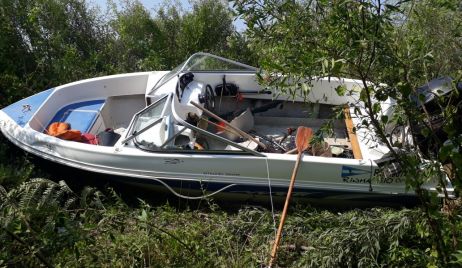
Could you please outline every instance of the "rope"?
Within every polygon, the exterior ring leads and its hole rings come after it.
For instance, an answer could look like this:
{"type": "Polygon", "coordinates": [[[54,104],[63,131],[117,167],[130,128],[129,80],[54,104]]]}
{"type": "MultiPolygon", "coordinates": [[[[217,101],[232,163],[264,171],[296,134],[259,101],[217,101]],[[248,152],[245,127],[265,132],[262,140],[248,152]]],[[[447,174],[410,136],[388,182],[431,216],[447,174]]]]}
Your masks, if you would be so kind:
{"type": "Polygon", "coordinates": [[[198,196],[187,196],[180,194],[177,192],[171,187],[166,183],[161,180],[156,178],[151,178],[154,180],[158,182],[167,188],[171,193],[180,198],[192,200],[196,200],[208,198],[213,196],[231,187],[236,186],[236,184],[231,184],[224,187],[216,191],[209,194],[198,196]]]}
{"type": "Polygon", "coordinates": [[[269,168],[268,159],[269,158],[265,157],[266,168],[267,172],[267,176],[269,191],[270,198],[271,210],[273,221],[273,228],[276,236],[277,229],[276,226],[276,221],[275,217],[273,201],[272,194],[271,181],[269,172],[269,168]]]}
{"type": "Polygon", "coordinates": [[[370,171],[369,186],[369,191],[372,192],[373,190],[372,186],[373,170],[373,164],[372,159],[368,159],[370,160],[370,171]]]}

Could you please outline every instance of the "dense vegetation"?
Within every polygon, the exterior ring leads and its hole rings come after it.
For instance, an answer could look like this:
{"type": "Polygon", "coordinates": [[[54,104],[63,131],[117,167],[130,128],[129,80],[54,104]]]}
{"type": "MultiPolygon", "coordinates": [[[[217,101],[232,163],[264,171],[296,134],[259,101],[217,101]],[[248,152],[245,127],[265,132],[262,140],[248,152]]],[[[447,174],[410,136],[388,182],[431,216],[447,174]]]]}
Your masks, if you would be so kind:
{"type": "MultiPolygon", "coordinates": [[[[2,242],[0,256],[3,265],[10,265],[80,267],[96,266],[111,267],[143,266],[166,267],[192,267],[254,267],[266,264],[271,241],[274,237],[274,225],[270,211],[257,208],[244,208],[236,212],[228,213],[209,204],[209,210],[176,210],[169,205],[154,207],[142,202],[139,208],[128,207],[118,196],[111,192],[106,195],[88,186],[79,194],[74,193],[63,181],[57,183],[42,179],[33,179],[8,192],[0,187],[2,225],[5,232],[1,234],[2,242]]],[[[356,210],[343,213],[336,213],[298,206],[289,217],[286,228],[286,239],[279,259],[282,266],[309,266],[316,267],[359,266],[364,267],[409,265],[420,267],[428,263],[436,263],[436,256],[432,244],[428,226],[421,211],[404,209],[399,211],[384,209],[356,210]]]]}
{"type": "MultiPolygon", "coordinates": [[[[445,128],[449,143],[439,144],[440,150],[424,154],[436,164],[416,169],[422,162],[422,153],[416,150],[404,154],[388,141],[384,130],[388,122],[424,121],[426,115],[417,112],[409,100],[409,94],[418,86],[435,77],[450,76],[459,81],[462,76],[462,6],[456,0],[420,1],[313,1],[241,0],[233,3],[236,12],[246,21],[248,28],[244,34],[236,32],[232,23],[235,15],[226,2],[207,0],[194,1],[192,10],[186,11],[177,5],[166,4],[152,14],[136,1],[127,0],[120,3],[121,9],[111,4],[106,14],[91,8],[85,0],[0,0],[0,107],[47,88],[76,80],[108,74],[145,70],[170,69],[196,51],[205,51],[262,67],[261,81],[292,94],[295,88],[280,77],[288,77],[308,93],[310,86],[303,78],[325,76],[344,76],[363,80],[365,88],[361,95],[368,109],[363,127],[373,126],[400,162],[410,190],[416,191],[422,203],[418,208],[397,210],[383,208],[335,212],[303,206],[294,207],[288,219],[278,264],[282,266],[345,267],[411,266],[418,267],[457,266],[462,264],[462,223],[460,207],[457,201],[445,201],[443,207],[440,199],[424,191],[420,186],[431,177],[440,174],[440,163],[445,164],[454,185],[461,187],[462,162],[461,141],[454,116],[460,113],[458,105],[445,105],[443,111],[447,124],[445,128]],[[381,109],[370,102],[371,96],[381,99],[391,96],[396,99],[401,110],[392,118],[378,116],[381,109]]],[[[47,171],[30,163],[28,157],[9,145],[2,136],[0,145],[0,266],[106,266],[162,266],[223,266],[244,267],[264,266],[268,258],[275,225],[271,212],[262,208],[243,208],[238,211],[227,211],[219,208],[211,199],[197,207],[176,208],[169,205],[153,206],[143,201],[129,206],[112,190],[87,187],[78,192],[71,190],[64,181],[54,182],[47,179],[29,179],[38,176],[47,176],[47,171]]],[[[431,125],[421,130],[429,139],[433,139],[431,125]]]]}
{"type": "Polygon", "coordinates": [[[246,62],[254,60],[251,52],[243,45],[245,41],[242,35],[234,31],[233,18],[227,4],[214,1],[198,1],[190,11],[182,11],[181,6],[167,5],[159,9],[156,14],[152,14],[137,1],[123,1],[118,7],[110,6],[106,15],[95,9],[91,9],[86,1],[74,0],[40,1],[16,0],[1,2],[0,33],[0,104],[3,106],[30,94],[50,87],[85,78],[117,73],[153,70],[170,70],[195,52],[202,51],[228,56],[246,62]]]}

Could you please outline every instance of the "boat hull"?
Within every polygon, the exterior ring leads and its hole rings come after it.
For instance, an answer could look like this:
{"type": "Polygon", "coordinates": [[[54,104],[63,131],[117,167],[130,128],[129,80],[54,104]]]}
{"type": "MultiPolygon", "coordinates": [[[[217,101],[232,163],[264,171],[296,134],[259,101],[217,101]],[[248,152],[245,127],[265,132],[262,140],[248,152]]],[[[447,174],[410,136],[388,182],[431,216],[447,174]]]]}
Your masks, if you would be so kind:
{"type": "MultiPolygon", "coordinates": [[[[144,153],[140,154],[139,150],[128,148],[105,147],[60,140],[29,128],[18,125],[4,113],[0,111],[2,122],[1,128],[3,135],[20,148],[41,158],[63,165],[100,174],[111,175],[125,183],[141,185],[158,185],[164,183],[174,188],[183,187],[214,192],[226,188],[224,192],[236,194],[259,195],[267,195],[271,192],[276,196],[281,196],[286,193],[292,168],[295,161],[295,155],[275,156],[269,154],[265,157],[242,155],[211,155],[144,153]]],[[[335,163],[335,159],[329,158],[305,156],[295,186],[294,195],[298,197],[313,198],[325,198],[371,200],[375,199],[380,200],[387,196],[394,199],[403,197],[407,198],[415,195],[397,191],[405,187],[399,184],[387,189],[383,188],[379,191],[381,185],[369,181],[374,169],[368,161],[350,160],[345,163],[335,163]],[[360,170],[359,174],[354,174],[355,170],[360,170]]]]}
{"type": "MultiPolygon", "coordinates": [[[[221,190],[233,193],[246,194],[268,194],[271,187],[276,195],[285,195],[296,159],[295,155],[275,153],[205,153],[188,149],[183,152],[162,152],[144,151],[134,146],[126,146],[120,142],[114,146],[99,146],[58,139],[44,133],[45,128],[53,119],[58,111],[65,113],[72,110],[69,105],[82,104],[101,100],[93,112],[104,114],[104,109],[110,100],[117,104],[125,104],[124,109],[110,109],[111,114],[123,119],[113,125],[122,125],[127,128],[133,112],[125,111],[134,105],[134,112],[138,110],[137,105],[145,105],[144,92],[154,84],[161,74],[154,72],[111,76],[80,81],[48,90],[20,101],[0,110],[0,128],[4,136],[23,150],[44,159],[67,166],[96,173],[126,178],[126,183],[140,184],[164,183],[176,187],[187,183],[193,188],[202,189],[202,185],[210,185],[210,192],[221,190]],[[130,100],[130,96],[141,96],[140,100],[130,100]]],[[[295,195],[308,197],[343,196],[342,198],[371,198],[385,195],[406,197],[414,195],[405,191],[404,181],[400,178],[393,178],[383,181],[375,181],[373,177],[378,167],[373,160],[310,156],[305,154],[301,162],[295,184],[295,195]]],[[[89,117],[85,124],[79,124],[90,130],[98,122],[98,118],[89,117]]],[[[99,129],[92,132],[98,133],[99,129]]]]}
{"type": "MultiPolygon", "coordinates": [[[[75,190],[91,185],[104,189],[109,186],[113,188],[128,202],[138,202],[138,198],[161,204],[167,201],[176,203],[182,200],[191,206],[191,202],[203,200],[201,197],[208,195],[218,204],[223,207],[240,208],[242,204],[251,204],[271,208],[272,203],[277,209],[283,206],[288,188],[283,186],[265,185],[243,185],[237,184],[232,187],[225,188],[231,184],[208,181],[199,181],[183,180],[175,178],[150,178],[130,177],[90,171],[65,165],[33,155],[32,161],[46,170],[52,179],[58,181],[64,178],[75,190]],[[167,184],[171,189],[165,188],[167,184]],[[179,193],[182,197],[175,195],[179,193]]],[[[418,197],[413,194],[386,194],[374,192],[357,192],[310,188],[303,188],[295,187],[293,193],[293,202],[315,206],[338,209],[350,209],[350,208],[383,206],[392,207],[412,207],[418,204],[418,197]]]]}

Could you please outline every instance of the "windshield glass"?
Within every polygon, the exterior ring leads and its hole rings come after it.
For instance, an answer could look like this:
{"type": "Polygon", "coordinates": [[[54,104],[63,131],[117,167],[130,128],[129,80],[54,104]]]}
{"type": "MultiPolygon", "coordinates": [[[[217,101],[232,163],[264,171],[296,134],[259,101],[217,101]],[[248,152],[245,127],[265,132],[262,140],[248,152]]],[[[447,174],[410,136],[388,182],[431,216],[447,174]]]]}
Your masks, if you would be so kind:
{"type": "Polygon", "coordinates": [[[187,60],[176,67],[171,71],[163,76],[156,84],[152,90],[151,93],[163,85],[178,74],[188,72],[234,72],[255,73],[257,70],[257,68],[225,58],[210,54],[201,52],[193,55],[187,60]]]}
{"type": "Polygon", "coordinates": [[[143,144],[147,144],[156,146],[160,146],[164,142],[164,138],[166,134],[165,123],[162,119],[163,114],[162,113],[168,98],[164,97],[164,98],[155,103],[141,112],[136,116],[132,130],[132,135],[136,135],[135,140],[138,143],[143,144]]]}
{"type": "Polygon", "coordinates": [[[183,67],[182,71],[186,72],[189,71],[235,71],[240,72],[244,71],[249,72],[255,72],[256,68],[224,58],[209,54],[201,53],[197,53],[190,57],[186,62],[183,67]]]}
{"type": "Polygon", "coordinates": [[[153,91],[162,85],[176,75],[184,65],[187,62],[182,62],[181,64],[177,66],[169,72],[163,76],[155,86],[153,89],[153,91]]]}

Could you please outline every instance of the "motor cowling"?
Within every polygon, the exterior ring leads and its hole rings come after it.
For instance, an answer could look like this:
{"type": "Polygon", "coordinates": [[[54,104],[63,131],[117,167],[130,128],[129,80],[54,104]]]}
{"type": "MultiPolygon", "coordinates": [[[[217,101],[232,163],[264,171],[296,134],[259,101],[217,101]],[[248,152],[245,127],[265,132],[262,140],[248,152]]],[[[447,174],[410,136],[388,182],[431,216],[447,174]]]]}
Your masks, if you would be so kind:
{"type": "MultiPolygon", "coordinates": [[[[452,78],[448,77],[441,77],[430,81],[416,90],[416,94],[411,95],[410,99],[414,101],[420,112],[425,115],[423,121],[413,120],[411,118],[411,123],[413,134],[416,140],[417,144],[424,154],[436,154],[444,142],[448,139],[448,135],[444,129],[444,127],[447,123],[448,119],[443,114],[445,107],[452,105],[456,106],[462,109],[462,83],[458,83],[454,88],[452,78]],[[423,135],[424,129],[428,128],[429,125],[433,131],[428,135],[423,135]],[[454,94],[454,89],[458,91],[458,94],[454,94]]],[[[460,113],[451,119],[454,120],[455,131],[460,134],[462,133],[462,114],[460,113]]]]}

